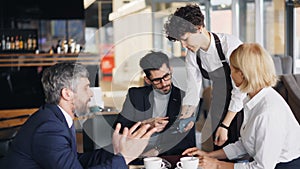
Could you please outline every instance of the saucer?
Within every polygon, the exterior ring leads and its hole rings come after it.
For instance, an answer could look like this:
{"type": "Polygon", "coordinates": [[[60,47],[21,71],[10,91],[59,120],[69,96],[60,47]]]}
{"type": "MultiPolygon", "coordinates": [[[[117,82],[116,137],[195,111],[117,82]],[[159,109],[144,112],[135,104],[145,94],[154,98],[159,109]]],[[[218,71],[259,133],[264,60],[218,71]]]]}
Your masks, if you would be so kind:
{"type": "MultiPolygon", "coordinates": [[[[176,167],[175,169],[182,169],[177,167],[176,167]]],[[[197,169],[202,169],[198,167],[197,169]]]]}

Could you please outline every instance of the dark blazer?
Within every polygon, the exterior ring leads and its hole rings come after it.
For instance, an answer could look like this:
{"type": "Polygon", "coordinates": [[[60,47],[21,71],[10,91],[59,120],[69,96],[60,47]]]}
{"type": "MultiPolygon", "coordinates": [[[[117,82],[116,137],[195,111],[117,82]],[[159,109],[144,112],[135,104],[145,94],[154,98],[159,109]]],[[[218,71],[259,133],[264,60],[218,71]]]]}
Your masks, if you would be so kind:
{"type": "MultiPolygon", "coordinates": [[[[160,155],[179,155],[186,149],[195,146],[195,128],[193,127],[189,132],[183,133],[174,133],[178,124],[174,124],[175,120],[177,119],[181,109],[181,104],[184,93],[183,91],[173,85],[172,87],[167,109],[167,117],[169,117],[169,122],[166,127],[163,131],[159,133],[159,138],[157,142],[157,146],[160,150],[160,155]]],[[[153,86],[145,86],[143,87],[134,87],[129,89],[122,109],[115,122],[114,127],[117,123],[121,123],[123,127],[130,127],[138,121],[142,121],[147,119],[152,118],[154,97],[153,92],[153,86]]]]}
{"type": "Polygon", "coordinates": [[[24,169],[28,168],[33,169],[79,169],[86,168],[109,169],[123,169],[127,168],[124,158],[121,156],[116,156],[102,149],[87,153],[79,154],[76,150],[76,140],[67,124],[66,120],[60,109],[55,105],[47,104],[43,106],[27,120],[18,133],[11,146],[8,155],[3,160],[3,168],[10,169],[17,169],[21,168],[24,169]]]}

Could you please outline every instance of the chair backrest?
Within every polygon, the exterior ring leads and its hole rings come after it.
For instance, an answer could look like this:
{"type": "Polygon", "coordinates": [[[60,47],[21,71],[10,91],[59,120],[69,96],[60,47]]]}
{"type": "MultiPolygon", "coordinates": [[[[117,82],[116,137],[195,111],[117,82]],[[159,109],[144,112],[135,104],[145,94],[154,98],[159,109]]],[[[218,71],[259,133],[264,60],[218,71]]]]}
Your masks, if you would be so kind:
{"type": "Polygon", "coordinates": [[[298,122],[300,124],[300,81],[300,74],[287,74],[279,76],[279,81],[275,87],[273,88],[283,97],[290,107],[298,122]]]}
{"type": "Polygon", "coordinates": [[[300,125],[300,122],[300,85],[300,74],[287,74],[289,75],[284,75],[282,76],[282,80],[287,92],[287,102],[289,105],[300,125]]]}
{"type": "Polygon", "coordinates": [[[290,74],[292,73],[293,60],[291,56],[277,55],[273,55],[275,56],[272,56],[273,61],[274,61],[276,73],[277,75],[290,74]]]}
{"type": "Polygon", "coordinates": [[[22,109],[4,110],[0,110],[0,158],[5,156],[12,141],[16,135],[19,129],[25,122],[29,117],[31,115],[38,109],[34,108],[32,109],[22,109]]]}

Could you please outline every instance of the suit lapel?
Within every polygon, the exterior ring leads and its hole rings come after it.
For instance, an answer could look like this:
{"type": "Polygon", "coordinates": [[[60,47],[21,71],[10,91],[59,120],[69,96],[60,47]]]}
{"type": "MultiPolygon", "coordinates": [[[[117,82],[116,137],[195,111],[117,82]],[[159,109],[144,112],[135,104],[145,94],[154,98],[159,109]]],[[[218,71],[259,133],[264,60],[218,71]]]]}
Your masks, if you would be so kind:
{"type": "Polygon", "coordinates": [[[172,85],[171,94],[169,99],[167,111],[167,115],[169,118],[169,122],[166,127],[167,128],[173,124],[177,118],[180,111],[181,103],[181,94],[180,90],[176,87],[172,85]]]}
{"type": "Polygon", "coordinates": [[[148,86],[150,87],[146,88],[146,92],[144,93],[146,93],[143,98],[144,106],[145,109],[143,110],[146,112],[150,112],[148,113],[144,113],[144,119],[147,119],[152,118],[153,112],[153,111],[154,95],[152,86],[148,86]]]}
{"type": "MultiPolygon", "coordinates": [[[[57,105],[51,104],[46,104],[45,107],[46,108],[53,110],[50,112],[53,112],[58,119],[62,122],[63,122],[63,123],[68,131],[69,131],[70,137],[72,141],[71,142],[71,146],[74,153],[77,154],[76,136],[75,126],[73,132],[71,127],[70,129],[65,118],[62,112],[57,105]]],[[[74,126],[74,122],[73,125],[71,126],[74,126]]]]}

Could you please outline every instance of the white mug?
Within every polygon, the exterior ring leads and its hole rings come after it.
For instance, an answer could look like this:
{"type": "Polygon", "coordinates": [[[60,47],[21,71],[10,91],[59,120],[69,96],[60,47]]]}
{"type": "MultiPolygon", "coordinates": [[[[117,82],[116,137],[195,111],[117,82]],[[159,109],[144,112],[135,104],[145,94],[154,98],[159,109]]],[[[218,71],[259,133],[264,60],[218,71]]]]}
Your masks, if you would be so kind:
{"type": "Polygon", "coordinates": [[[178,169],[197,169],[198,167],[199,159],[196,157],[182,157],[178,163],[177,161],[177,165],[176,163],[178,169]]]}
{"type": "Polygon", "coordinates": [[[162,162],[162,158],[158,157],[146,157],[148,158],[144,158],[144,165],[145,169],[161,169],[165,168],[165,165],[163,161],[162,162]]]}

